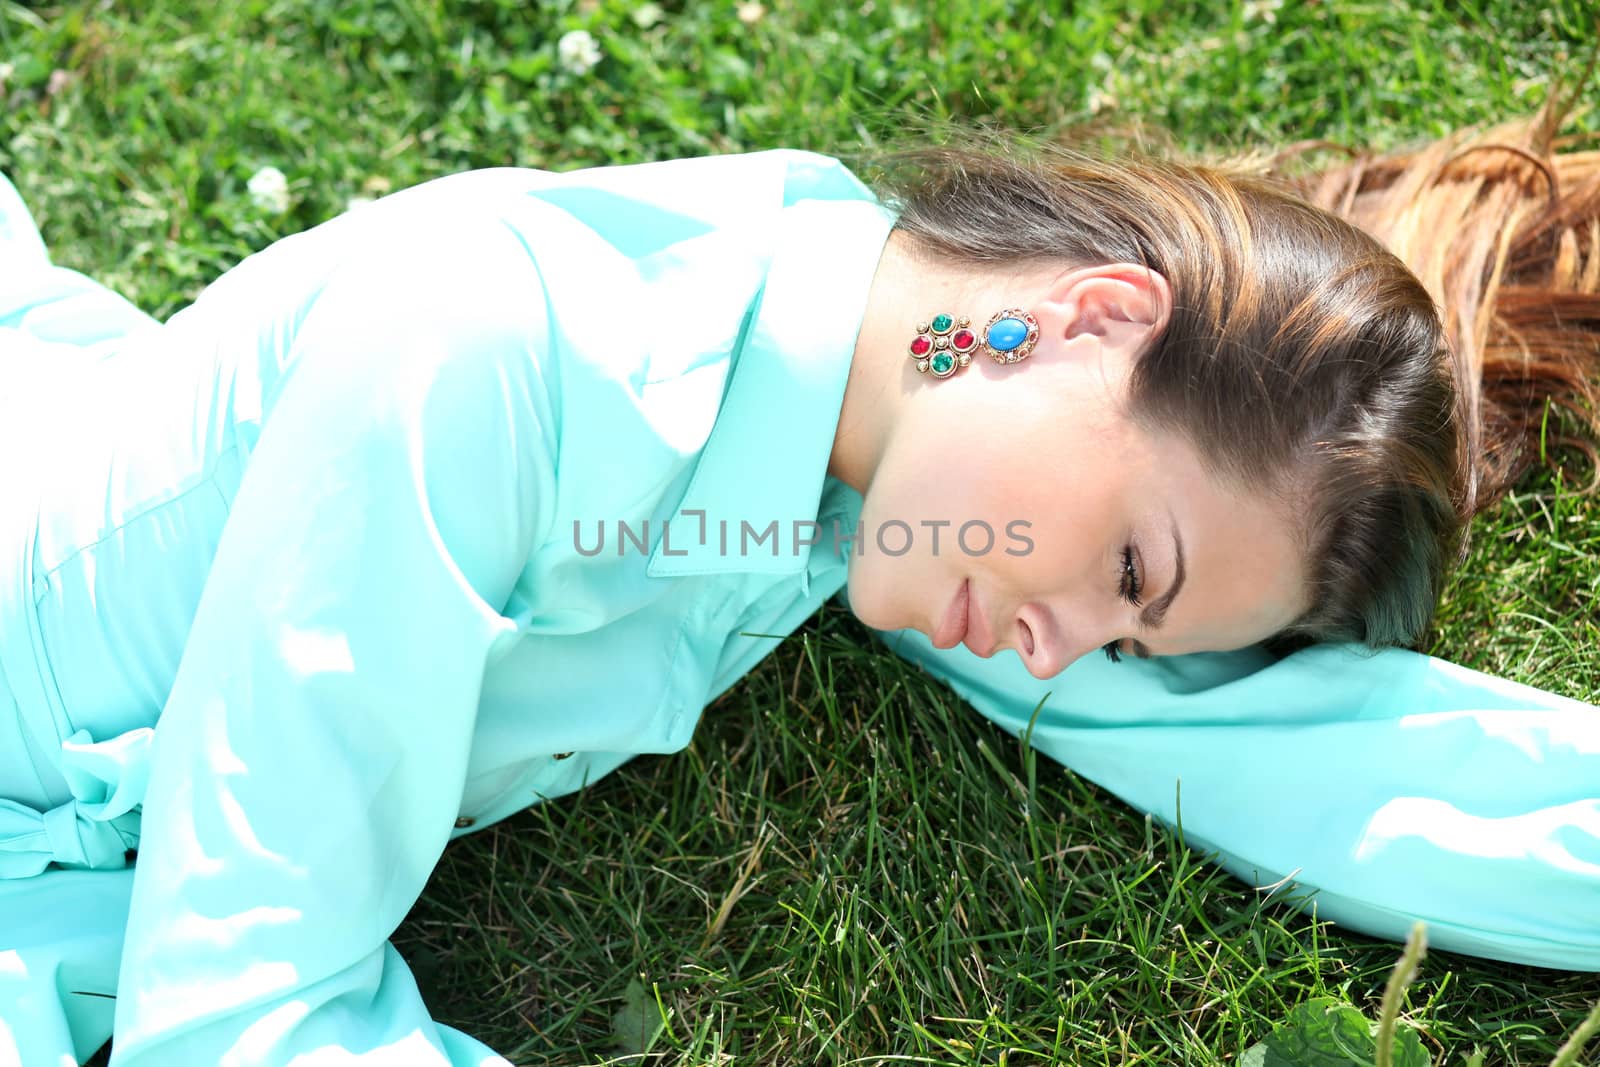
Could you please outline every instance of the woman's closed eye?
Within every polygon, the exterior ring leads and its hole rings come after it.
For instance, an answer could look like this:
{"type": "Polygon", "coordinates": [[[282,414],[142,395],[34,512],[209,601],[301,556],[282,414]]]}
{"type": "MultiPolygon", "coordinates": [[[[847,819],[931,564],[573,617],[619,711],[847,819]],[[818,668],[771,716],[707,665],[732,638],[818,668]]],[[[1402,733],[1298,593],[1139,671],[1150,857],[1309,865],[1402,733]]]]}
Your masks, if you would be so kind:
{"type": "Polygon", "coordinates": [[[1138,563],[1131,543],[1124,546],[1122,552],[1121,567],[1119,573],[1119,596],[1133,606],[1141,605],[1140,595],[1143,584],[1138,563]]]}
{"type": "MultiPolygon", "coordinates": [[[[1141,604],[1140,596],[1143,584],[1138,561],[1131,543],[1123,546],[1118,574],[1118,596],[1129,604],[1137,607],[1141,604]]],[[[1102,650],[1113,663],[1120,662],[1121,654],[1120,646],[1121,638],[1107,643],[1102,650]]]]}

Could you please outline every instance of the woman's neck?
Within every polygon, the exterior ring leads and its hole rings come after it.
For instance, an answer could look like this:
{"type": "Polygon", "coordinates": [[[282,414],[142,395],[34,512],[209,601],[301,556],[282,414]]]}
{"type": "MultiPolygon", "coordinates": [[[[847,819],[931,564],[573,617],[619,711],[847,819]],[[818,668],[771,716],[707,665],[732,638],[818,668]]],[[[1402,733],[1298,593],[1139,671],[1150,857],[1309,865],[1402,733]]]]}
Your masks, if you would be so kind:
{"type": "Polygon", "coordinates": [[[954,291],[954,280],[931,268],[930,263],[912,254],[909,239],[897,228],[889,234],[871,284],[864,316],[853,355],[828,469],[828,473],[864,494],[890,439],[892,428],[918,383],[907,352],[919,315],[925,318],[937,312],[915,309],[950,303],[942,294],[954,291]]]}
{"type": "Polygon", "coordinates": [[[969,314],[980,308],[994,309],[1012,303],[1038,281],[1026,270],[977,277],[972,270],[951,270],[918,250],[904,233],[896,228],[889,235],[871,284],[865,312],[854,351],[827,473],[864,494],[904,412],[931,383],[929,375],[917,373],[908,348],[919,324],[940,313],[969,314]]]}

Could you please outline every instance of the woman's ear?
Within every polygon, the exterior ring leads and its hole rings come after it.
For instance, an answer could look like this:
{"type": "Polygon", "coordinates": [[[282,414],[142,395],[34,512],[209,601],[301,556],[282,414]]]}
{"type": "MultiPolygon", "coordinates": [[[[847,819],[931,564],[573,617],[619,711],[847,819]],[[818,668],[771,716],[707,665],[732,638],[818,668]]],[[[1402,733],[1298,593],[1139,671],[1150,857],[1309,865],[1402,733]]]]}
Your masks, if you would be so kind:
{"type": "Polygon", "coordinates": [[[1086,336],[1098,338],[1102,347],[1142,349],[1147,342],[1164,329],[1171,315],[1172,303],[1169,284],[1161,274],[1139,265],[1120,263],[1068,269],[1054,280],[1044,301],[1032,310],[1044,330],[1067,343],[1086,336]]]}

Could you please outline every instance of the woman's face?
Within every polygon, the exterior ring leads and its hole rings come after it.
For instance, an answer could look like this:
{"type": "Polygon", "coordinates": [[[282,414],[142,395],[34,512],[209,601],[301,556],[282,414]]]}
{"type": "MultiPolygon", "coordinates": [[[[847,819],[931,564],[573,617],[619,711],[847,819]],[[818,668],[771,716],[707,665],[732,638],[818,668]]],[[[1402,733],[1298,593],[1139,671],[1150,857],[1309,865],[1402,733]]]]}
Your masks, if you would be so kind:
{"type": "Polygon", "coordinates": [[[853,612],[876,629],[919,629],[942,648],[964,643],[980,657],[1013,648],[1036,677],[1050,678],[1078,658],[1114,642],[1123,655],[1166,655],[1240,648],[1274,635],[1295,619],[1305,607],[1302,559],[1288,509],[1273,499],[1242,492],[1206,473],[1195,450],[1182,437],[1148,432],[1123,413],[1123,395],[1138,338],[1112,329],[1064,340],[1061,322],[1041,310],[1042,337],[1032,356],[1016,365],[1000,366],[981,356],[948,380],[918,375],[864,494],[860,545],[851,548],[848,595],[853,612]]]}

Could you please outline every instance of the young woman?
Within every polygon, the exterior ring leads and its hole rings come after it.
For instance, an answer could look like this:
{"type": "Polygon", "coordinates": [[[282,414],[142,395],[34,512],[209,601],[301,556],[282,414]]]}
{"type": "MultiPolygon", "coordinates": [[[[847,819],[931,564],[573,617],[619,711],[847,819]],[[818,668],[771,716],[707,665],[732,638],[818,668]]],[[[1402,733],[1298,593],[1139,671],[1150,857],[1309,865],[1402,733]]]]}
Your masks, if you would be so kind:
{"type": "Polygon", "coordinates": [[[1433,946],[1554,967],[1600,970],[1600,718],[1596,709],[1401,650],[1425,629],[1466,520],[1515,476],[1514,437],[1546,396],[1578,404],[1595,378],[1596,181],[1567,181],[1532,125],[1494,135],[1512,148],[1461,154],[1461,144],[1330,173],[1310,192],[1409,254],[1422,280],[1370,235],[1258,178],[1172,164],[929,152],[903,158],[875,194],[837,159],[789,150],[560,173],[508,169],[459,174],[389,197],[251,256],[164,325],[49,259],[20,199],[0,184],[0,832],[0,1061],[50,1064],[87,1056],[115,1032],[116,1063],[504,1063],[475,1039],[433,1022],[388,938],[417,897],[447,840],[594,781],[635,754],[681,749],[703,708],[836,592],[889,642],[1045,752],[1165,820],[1182,815],[1187,837],[1257,886],[1293,885],[1324,917],[1391,938],[1426,919],[1433,946]],[[1511,294],[1540,360],[1499,395],[1494,313],[1511,294]],[[1259,814],[1278,795],[1293,815],[1259,814]]]}

